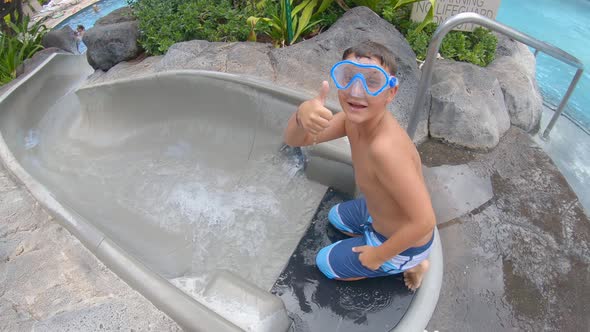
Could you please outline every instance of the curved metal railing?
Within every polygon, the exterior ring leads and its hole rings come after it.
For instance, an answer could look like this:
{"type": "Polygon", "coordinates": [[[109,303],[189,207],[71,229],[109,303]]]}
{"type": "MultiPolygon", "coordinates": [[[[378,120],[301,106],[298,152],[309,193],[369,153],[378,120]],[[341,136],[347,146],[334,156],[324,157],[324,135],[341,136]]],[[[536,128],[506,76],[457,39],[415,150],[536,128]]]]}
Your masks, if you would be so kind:
{"type": "Polygon", "coordinates": [[[572,55],[554,46],[513,29],[496,21],[475,13],[461,13],[450,18],[441,24],[435,32],[432,38],[428,49],[426,59],[422,71],[422,75],[412,112],[407,131],[411,139],[414,136],[427,95],[427,91],[430,86],[432,77],[432,73],[435,60],[444,36],[456,26],[466,23],[474,23],[508,36],[535,49],[535,55],[540,51],[577,68],[577,71],[554,115],[543,133],[543,138],[547,138],[555,123],[563,111],[583,72],[584,67],[581,61],[572,55]]]}

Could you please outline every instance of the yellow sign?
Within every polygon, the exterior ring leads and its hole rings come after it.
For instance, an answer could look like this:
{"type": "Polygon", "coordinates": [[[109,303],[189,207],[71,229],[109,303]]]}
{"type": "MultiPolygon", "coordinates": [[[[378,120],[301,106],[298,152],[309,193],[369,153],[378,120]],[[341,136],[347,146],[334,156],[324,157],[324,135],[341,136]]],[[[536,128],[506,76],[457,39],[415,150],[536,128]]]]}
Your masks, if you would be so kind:
{"type": "MultiPolygon", "coordinates": [[[[501,0],[437,0],[435,8],[433,21],[438,24],[440,24],[450,17],[465,12],[473,12],[492,19],[495,19],[500,5],[501,0]]],[[[431,6],[430,1],[423,1],[414,3],[411,16],[411,20],[418,22],[422,22],[431,6]]],[[[467,24],[462,24],[453,30],[472,31],[477,25],[469,23],[467,24]]]]}

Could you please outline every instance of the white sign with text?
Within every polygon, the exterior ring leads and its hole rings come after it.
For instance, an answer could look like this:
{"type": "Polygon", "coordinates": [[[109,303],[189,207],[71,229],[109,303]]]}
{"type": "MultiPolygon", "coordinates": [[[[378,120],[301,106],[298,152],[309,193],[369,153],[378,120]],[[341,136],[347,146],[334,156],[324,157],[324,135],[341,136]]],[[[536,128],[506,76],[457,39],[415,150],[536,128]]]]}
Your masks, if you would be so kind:
{"type": "MultiPolygon", "coordinates": [[[[465,12],[474,12],[494,20],[499,9],[501,0],[437,0],[436,3],[433,20],[435,23],[440,24],[450,17],[465,12]]],[[[430,1],[422,1],[413,4],[413,7],[411,15],[411,20],[417,22],[422,22],[424,19],[431,6],[430,1]]],[[[468,31],[472,31],[477,25],[469,23],[460,25],[453,30],[468,31]]]]}

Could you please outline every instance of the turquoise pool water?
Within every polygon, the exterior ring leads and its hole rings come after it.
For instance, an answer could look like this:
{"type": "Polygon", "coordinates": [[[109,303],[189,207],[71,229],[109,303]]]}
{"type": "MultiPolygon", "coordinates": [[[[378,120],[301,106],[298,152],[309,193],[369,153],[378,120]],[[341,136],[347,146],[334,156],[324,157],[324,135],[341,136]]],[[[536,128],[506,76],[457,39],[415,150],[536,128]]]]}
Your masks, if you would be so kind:
{"type": "MultiPolygon", "coordinates": [[[[68,25],[75,31],[78,25],[83,25],[86,30],[90,29],[99,18],[104,16],[119,8],[126,6],[127,4],[126,0],[103,0],[96,3],[99,7],[99,11],[95,12],[92,6],[86,7],[75,14],[69,17],[57,25],[54,29],[60,29],[68,25]]],[[[79,47],[80,52],[84,53],[87,48],[82,42],[79,47]]]]}
{"type": "MultiPolygon", "coordinates": [[[[534,37],[554,45],[573,55],[582,61],[585,66],[585,71],[571,98],[566,112],[586,128],[590,130],[590,0],[502,0],[497,20],[534,37]]],[[[537,58],[537,79],[542,93],[546,102],[553,105],[557,105],[565,93],[575,73],[576,69],[540,52],[537,58]]]]}

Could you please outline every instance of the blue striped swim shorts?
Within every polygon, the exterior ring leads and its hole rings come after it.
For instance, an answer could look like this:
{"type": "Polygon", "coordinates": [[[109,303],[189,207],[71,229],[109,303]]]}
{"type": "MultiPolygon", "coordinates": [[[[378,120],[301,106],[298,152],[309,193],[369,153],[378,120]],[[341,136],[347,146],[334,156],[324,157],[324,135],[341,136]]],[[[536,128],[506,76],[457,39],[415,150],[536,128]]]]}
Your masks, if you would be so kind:
{"type": "Polygon", "coordinates": [[[372,226],[372,221],[367,208],[365,198],[360,198],[335,205],[330,211],[328,217],[331,224],[341,231],[354,234],[363,235],[339,241],[321,249],[316,257],[316,263],[321,272],[331,279],[343,279],[363,277],[371,278],[391,275],[401,273],[414,267],[427,258],[432,247],[434,235],[428,243],[419,247],[411,247],[387,261],[377,270],[371,270],[363,266],[358,258],[359,254],[352,251],[353,247],[368,245],[377,247],[388,239],[374,230],[372,226]]]}

